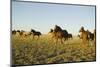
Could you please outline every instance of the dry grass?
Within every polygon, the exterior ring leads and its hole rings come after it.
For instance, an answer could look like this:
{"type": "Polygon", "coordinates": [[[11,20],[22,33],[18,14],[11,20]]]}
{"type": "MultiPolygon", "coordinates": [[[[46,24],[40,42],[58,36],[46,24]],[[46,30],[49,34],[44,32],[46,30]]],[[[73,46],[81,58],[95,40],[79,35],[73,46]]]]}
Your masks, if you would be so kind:
{"type": "MultiPolygon", "coordinates": [[[[37,38],[33,39],[32,40],[32,36],[30,37],[24,37],[16,36],[12,36],[12,55],[13,59],[12,57],[13,61],[12,59],[14,65],[20,65],[35,64],[41,64],[56,63],[71,62],[89,61],[95,61],[96,59],[95,45],[90,45],[92,44],[85,45],[81,43],[81,40],[76,37],[74,37],[74,39],[66,41],[64,44],[60,44],[60,43],[55,44],[55,42],[49,37],[51,36],[43,35],[45,36],[41,36],[38,40],[37,38]]],[[[93,44],[92,41],[91,43],[93,44]]]]}

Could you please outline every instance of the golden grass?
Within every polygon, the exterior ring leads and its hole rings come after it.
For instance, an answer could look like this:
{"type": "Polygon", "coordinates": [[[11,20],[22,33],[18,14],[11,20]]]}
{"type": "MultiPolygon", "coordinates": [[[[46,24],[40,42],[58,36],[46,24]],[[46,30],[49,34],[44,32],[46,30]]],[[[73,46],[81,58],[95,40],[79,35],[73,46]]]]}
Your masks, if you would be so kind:
{"type": "Polygon", "coordinates": [[[95,61],[96,59],[95,45],[89,45],[91,44],[86,45],[82,44],[81,40],[76,37],[74,37],[74,39],[66,41],[66,42],[63,43],[65,44],[61,44],[59,43],[55,44],[54,40],[49,37],[51,36],[44,35],[42,36],[38,39],[37,37],[33,39],[32,40],[32,36],[28,37],[22,37],[14,35],[13,37],[12,35],[12,61],[14,65],[20,65],[35,64],[41,64],[56,63],[71,62],[89,61],[95,61]]]}

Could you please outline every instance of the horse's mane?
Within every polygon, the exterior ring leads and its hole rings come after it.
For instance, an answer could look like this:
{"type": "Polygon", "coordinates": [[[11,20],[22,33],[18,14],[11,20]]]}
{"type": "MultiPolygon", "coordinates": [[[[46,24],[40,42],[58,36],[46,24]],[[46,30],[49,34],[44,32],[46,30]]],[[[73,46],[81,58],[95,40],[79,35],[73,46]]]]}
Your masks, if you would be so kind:
{"type": "Polygon", "coordinates": [[[50,29],[49,33],[52,33],[53,31],[53,29],[50,29]]]}
{"type": "Polygon", "coordinates": [[[85,31],[83,26],[82,26],[79,31],[80,32],[84,32],[85,31]]]}
{"type": "Polygon", "coordinates": [[[57,25],[55,25],[54,32],[62,31],[61,27],[57,25]]]}
{"type": "Polygon", "coordinates": [[[93,34],[88,30],[86,31],[90,34],[93,34]]]}
{"type": "Polygon", "coordinates": [[[66,30],[61,30],[66,34],[68,34],[68,31],[66,30]]]}
{"type": "Polygon", "coordinates": [[[33,29],[31,29],[31,32],[34,32],[32,33],[37,32],[33,29]]]}

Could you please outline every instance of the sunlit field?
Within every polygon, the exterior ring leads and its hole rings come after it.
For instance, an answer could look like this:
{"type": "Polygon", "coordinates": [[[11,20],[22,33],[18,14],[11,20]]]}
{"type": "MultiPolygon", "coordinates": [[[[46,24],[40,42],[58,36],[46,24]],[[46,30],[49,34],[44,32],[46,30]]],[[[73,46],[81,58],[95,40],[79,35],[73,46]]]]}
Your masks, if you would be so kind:
{"type": "Polygon", "coordinates": [[[67,62],[65,63],[74,62],[89,61],[95,61],[96,59],[96,57],[95,46],[93,42],[88,42],[90,43],[86,45],[82,44],[81,38],[80,40],[78,37],[74,36],[73,39],[70,39],[66,41],[62,44],[59,42],[55,43],[55,39],[54,41],[49,35],[44,35],[40,36],[40,38],[35,37],[33,40],[32,36],[28,36],[26,37],[22,36],[12,35],[12,61],[14,65],[20,65],[35,64],[45,64],[58,63],[62,63],[67,62]]]}

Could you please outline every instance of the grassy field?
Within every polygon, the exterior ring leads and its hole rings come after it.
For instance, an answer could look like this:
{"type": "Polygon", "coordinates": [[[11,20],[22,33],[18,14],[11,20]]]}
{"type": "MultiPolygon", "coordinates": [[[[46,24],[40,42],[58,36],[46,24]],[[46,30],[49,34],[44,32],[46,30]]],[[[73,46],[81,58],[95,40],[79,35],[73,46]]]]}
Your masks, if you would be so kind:
{"type": "Polygon", "coordinates": [[[32,36],[28,37],[22,37],[14,35],[12,37],[12,61],[14,65],[20,65],[35,64],[43,64],[54,63],[73,62],[88,61],[95,61],[96,59],[95,45],[92,42],[91,42],[87,45],[82,44],[81,40],[79,38],[75,37],[74,38],[67,41],[62,44],[59,43],[55,44],[54,40],[51,39],[50,36],[44,35],[39,38],[40,39],[36,38],[32,39],[32,36]],[[92,43],[92,45],[90,44],[92,43]]]}

